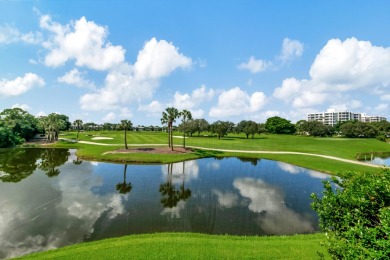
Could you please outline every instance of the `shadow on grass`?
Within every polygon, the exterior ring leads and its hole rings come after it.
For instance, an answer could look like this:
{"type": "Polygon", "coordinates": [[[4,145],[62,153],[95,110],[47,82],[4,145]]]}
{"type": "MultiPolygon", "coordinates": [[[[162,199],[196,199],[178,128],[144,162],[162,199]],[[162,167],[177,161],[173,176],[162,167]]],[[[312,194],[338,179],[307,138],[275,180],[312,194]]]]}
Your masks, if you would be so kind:
{"type": "Polygon", "coordinates": [[[217,156],[223,154],[223,152],[219,151],[208,150],[194,149],[193,150],[195,155],[202,157],[212,157],[217,156]]]}

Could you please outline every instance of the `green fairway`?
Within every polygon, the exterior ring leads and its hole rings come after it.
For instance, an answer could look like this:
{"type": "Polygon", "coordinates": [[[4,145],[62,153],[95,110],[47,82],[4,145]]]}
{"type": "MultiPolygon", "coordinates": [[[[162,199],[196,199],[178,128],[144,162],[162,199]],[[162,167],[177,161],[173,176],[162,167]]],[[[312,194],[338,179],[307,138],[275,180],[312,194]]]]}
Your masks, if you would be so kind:
{"type": "Polygon", "coordinates": [[[22,259],[50,259],[54,258],[69,259],[314,259],[318,258],[318,252],[324,254],[325,258],[329,258],[324,247],[319,244],[326,237],[322,234],[266,237],[224,236],[185,233],[159,233],[155,234],[135,235],[118,238],[109,239],[88,243],[83,243],[50,251],[29,255],[22,259]]]}
{"type": "MultiPolygon", "coordinates": [[[[253,153],[253,151],[280,151],[308,153],[336,157],[351,160],[356,160],[357,155],[363,153],[390,153],[390,144],[373,139],[326,138],[317,138],[305,136],[285,135],[256,135],[254,139],[239,135],[232,134],[220,139],[214,136],[193,136],[186,139],[187,146],[193,146],[214,149],[238,150],[242,152],[229,152],[206,150],[201,148],[194,149],[192,153],[184,154],[146,154],[142,153],[120,154],[109,154],[105,153],[124,147],[124,137],[122,131],[92,131],[80,133],[78,141],[90,142],[95,144],[75,143],[64,141],[57,143],[53,147],[74,148],[78,149],[77,155],[85,159],[101,161],[109,161],[133,163],[167,163],[206,157],[219,156],[217,157],[235,156],[270,159],[289,163],[311,169],[334,174],[341,171],[372,171],[376,168],[323,158],[305,155],[289,154],[253,153]],[[100,139],[104,137],[110,139],[100,139]]],[[[168,136],[165,132],[128,132],[127,137],[129,146],[137,145],[141,146],[166,145],[168,136]]],[[[174,133],[174,146],[182,146],[182,133],[174,133]]],[[[60,138],[76,139],[76,132],[67,132],[60,138]]]]}

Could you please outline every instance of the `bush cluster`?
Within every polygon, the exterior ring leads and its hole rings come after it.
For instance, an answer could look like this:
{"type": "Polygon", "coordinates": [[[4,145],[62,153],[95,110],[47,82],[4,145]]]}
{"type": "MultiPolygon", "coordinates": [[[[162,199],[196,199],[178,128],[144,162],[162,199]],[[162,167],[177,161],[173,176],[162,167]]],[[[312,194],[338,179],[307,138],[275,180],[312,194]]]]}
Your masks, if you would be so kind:
{"type": "Polygon", "coordinates": [[[313,203],[312,204],[313,209],[317,211],[320,219],[320,227],[326,232],[327,238],[326,245],[330,254],[337,259],[390,259],[390,169],[384,169],[375,173],[339,173],[340,178],[332,177],[332,182],[328,181],[324,181],[324,189],[322,197],[312,194],[313,203]]]}

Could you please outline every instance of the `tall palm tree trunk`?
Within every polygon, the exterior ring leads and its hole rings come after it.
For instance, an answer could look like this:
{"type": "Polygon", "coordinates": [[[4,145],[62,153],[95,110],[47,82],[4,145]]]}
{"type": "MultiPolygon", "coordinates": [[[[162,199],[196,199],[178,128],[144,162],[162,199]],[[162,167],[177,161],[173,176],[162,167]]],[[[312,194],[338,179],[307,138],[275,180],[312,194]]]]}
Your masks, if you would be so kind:
{"type": "Polygon", "coordinates": [[[125,127],[125,139],[124,137],[125,141],[125,148],[128,149],[127,141],[127,137],[126,128],[128,127],[125,127]]]}
{"type": "Polygon", "coordinates": [[[167,129],[168,137],[168,146],[171,147],[170,131],[170,127],[168,125],[167,129]]]}
{"type": "Polygon", "coordinates": [[[173,152],[173,130],[171,125],[170,137],[171,135],[171,149],[173,152]]]}

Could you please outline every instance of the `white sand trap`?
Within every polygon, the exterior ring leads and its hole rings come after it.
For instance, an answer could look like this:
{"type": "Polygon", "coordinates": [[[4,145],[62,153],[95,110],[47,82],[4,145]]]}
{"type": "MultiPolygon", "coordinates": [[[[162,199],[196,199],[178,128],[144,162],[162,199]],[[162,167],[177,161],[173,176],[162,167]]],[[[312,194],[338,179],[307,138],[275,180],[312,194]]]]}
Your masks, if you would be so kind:
{"type": "MultiPolygon", "coordinates": [[[[173,138],[179,138],[183,139],[183,136],[173,136],[173,138]]],[[[189,137],[184,137],[187,139],[189,137]]]]}
{"type": "Polygon", "coordinates": [[[93,140],[109,140],[114,138],[108,137],[94,137],[90,139],[93,140]]]}

